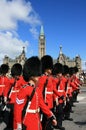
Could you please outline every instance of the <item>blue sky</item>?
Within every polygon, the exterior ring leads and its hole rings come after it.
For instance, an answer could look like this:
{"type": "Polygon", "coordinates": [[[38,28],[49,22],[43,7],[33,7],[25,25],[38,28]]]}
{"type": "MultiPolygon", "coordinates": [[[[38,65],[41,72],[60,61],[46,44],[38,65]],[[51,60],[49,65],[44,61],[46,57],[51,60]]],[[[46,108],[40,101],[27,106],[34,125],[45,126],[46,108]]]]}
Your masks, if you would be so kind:
{"type": "Polygon", "coordinates": [[[11,58],[15,58],[22,51],[22,47],[25,46],[26,48],[26,56],[29,57],[33,55],[38,55],[38,39],[40,31],[40,26],[43,25],[46,38],[46,54],[50,54],[53,58],[57,58],[59,54],[59,48],[61,44],[62,46],[62,50],[65,55],[70,57],[71,59],[75,57],[76,55],[80,55],[82,61],[86,61],[86,56],[85,52],[86,48],[86,0],[3,0],[1,1],[0,2],[0,15],[1,19],[0,24],[0,44],[3,44],[0,48],[0,59],[2,60],[4,55],[7,55],[11,57],[11,58]]]}

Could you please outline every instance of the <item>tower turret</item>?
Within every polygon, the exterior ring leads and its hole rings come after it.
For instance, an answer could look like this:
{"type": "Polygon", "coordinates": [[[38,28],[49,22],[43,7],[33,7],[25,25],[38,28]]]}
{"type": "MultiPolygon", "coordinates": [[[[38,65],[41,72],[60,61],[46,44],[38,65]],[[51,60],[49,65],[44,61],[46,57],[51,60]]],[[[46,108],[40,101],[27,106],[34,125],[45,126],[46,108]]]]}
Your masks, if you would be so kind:
{"type": "Polygon", "coordinates": [[[39,58],[42,59],[40,58],[44,56],[46,52],[45,51],[45,37],[43,25],[41,25],[40,33],[39,38],[39,58]]]}

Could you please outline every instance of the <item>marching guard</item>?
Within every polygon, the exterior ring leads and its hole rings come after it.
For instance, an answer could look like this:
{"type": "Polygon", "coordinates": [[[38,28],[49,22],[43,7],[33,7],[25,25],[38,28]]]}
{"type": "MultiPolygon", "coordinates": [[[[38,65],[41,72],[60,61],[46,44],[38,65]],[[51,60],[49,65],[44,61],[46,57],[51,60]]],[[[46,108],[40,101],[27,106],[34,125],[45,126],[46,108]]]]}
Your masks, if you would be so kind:
{"type": "Polygon", "coordinates": [[[56,116],[57,122],[58,122],[56,127],[54,127],[61,130],[65,130],[65,129],[62,125],[62,123],[64,115],[63,108],[64,110],[64,105],[66,97],[65,89],[64,82],[65,82],[62,73],[63,75],[63,66],[61,63],[58,63],[54,64],[54,65],[52,73],[55,77],[55,82],[57,90],[60,96],[59,98],[57,95],[54,95],[54,99],[56,102],[56,116]]]}
{"type": "Polygon", "coordinates": [[[21,90],[19,91],[14,108],[14,113],[15,113],[14,117],[15,123],[16,121],[14,128],[16,130],[22,130],[22,126],[23,128],[23,130],[25,129],[28,130],[42,130],[42,127],[40,117],[40,108],[46,116],[50,119],[51,123],[53,123],[53,125],[56,125],[57,124],[56,119],[54,115],[50,110],[46,104],[44,103],[43,98],[41,94],[41,92],[38,86],[39,79],[41,74],[41,63],[38,57],[37,56],[33,56],[28,59],[27,60],[24,65],[23,72],[23,76],[26,82],[28,82],[27,84],[23,86],[21,90]],[[22,112],[23,110],[23,114],[22,112]],[[22,125],[23,123],[23,127],[22,125]]]}
{"type": "Polygon", "coordinates": [[[4,113],[3,121],[0,125],[0,130],[2,130],[6,128],[6,130],[13,130],[13,119],[14,115],[13,114],[14,108],[14,104],[16,100],[17,95],[21,87],[24,83],[26,83],[23,78],[22,75],[22,68],[21,64],[17,63],[16,63],[12,66],[11,71],[11,78],[8,80],[10,80],[10,84],[5,88],[3,93],[5,106],[3,107],[5,108],[4,113]],[[4,123],[4,127],[3,125],[4,123]]]}
{"type": "Polygon", "coordinates": [[[1,123],[3,128],[4,127],[5,129],[6,125],[5,123],[2,123],[4,116],[4,105],[5,107],[4,98],[4,92],[5,88],[9,87],[10,83],[10,81],[8,77],[7,78],[7,74],[9,71],[9,66],[6,64],[2,64],[0,68],[0,130],[1,130],[1,123]]]}
{"type": "MultiPolygon", "coordinates": [[[[53,70],[53,60],[51,56],[50,55],[46,55],[41,58],[42,70],[42,75],[40,76],[39,85],[39,89],[40,89],[45,103],[52,112],[53,112],[54,105],[54,101],[53,96],[54,93],[59,96],[58,92],[55,87],[53,83],[52,68],[53,70]]],[[[46,114],[42,114],[42,122],[43,130],[52,130],[55,128],[50,124],[49,124],[47,119],[45,115],[46,114]]]]}
{"type": "Polygon", "coordinates": [[[64,68],[63,75],[65,82],[64,83],[66,95],[66,102],[64,108],[64,120],[74,121],[72,120],[74,119],[70,118],[70,113],[72,109],[71,108],[71,96],[72,96],[70,92],[71,92],[70,81],[69,68],[67,65],[64,65],[63,68],[64,68]]]}

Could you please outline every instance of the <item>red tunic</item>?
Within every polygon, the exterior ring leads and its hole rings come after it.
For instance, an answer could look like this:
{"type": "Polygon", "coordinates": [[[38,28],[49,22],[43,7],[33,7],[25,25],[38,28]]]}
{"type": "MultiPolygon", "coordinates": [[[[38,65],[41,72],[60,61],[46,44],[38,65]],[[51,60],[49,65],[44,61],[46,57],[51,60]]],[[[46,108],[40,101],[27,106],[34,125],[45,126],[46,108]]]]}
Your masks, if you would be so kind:
{"type": "Polygon", "coordinates": [[[15,79],[14,78],[10,79],[10,85],[9,86],[5,88],[4,93],[4,97],[8,97],[10,100],[9,99],[9,103],[15,103],[17,95],[19,91],[24,84],[26,84],[26,83],[21,75],[18,79],[17,81],[16,79],[16,82],[14,86],[13,85],[15,81],[15,79]],[[11,88],[11,90],[9,96],[8,95],[8,93],[11,88]]]}
{"type": "Polygon", "coordinates": [[[68,97],[72,97],[72,92],[73,92],[71,84],[71,79],[69,77],[68,81],[67,90],[67,94],[70,96],[68,97]]]}
{"type": "Polygon", "coordinates": [[[53,97],[54,101],[58,104],[58,99],[60,96],[58,92],[58,88],[59,82],[60,84],[59,78],[54,77],[53,79],[53,83],[55,92],[54,91],[53,97]],[[56,94],[56,92],[57,92],[57,93],[56,94]]]}
{"type": "MultiPolygon", "coordinates": [[[[60,79],[60,83],[58,87],[58,92],[61,98],[62,95],[63,97],[64,95],[64,99],[66,97],[65,86],[65,78],[62,76],[60,79]]],[[[59,103],[63,103],[64,101],[64,100],[60,98],[59,101],[59,103]]]]}
{"type": "Polygon", "coordinates": [[[79,89],[80,86],[82,86],[82,82],[80,80],[76,75],[75,78],[75,83],[79,89]]]}
{"type": "Polygon", "coordinates": [[[8,77],[4,76],[0,76],[0,96],[3,95],[4,89],[10,86],[10,82],[8,77]]]}
{"type": "Polygon", "coordinates": [[[40,77],[39,81],[39,85],[38,85],[43,95],[43,90],[45,89],[44,93],[45,97],[44,95],[44,101],[47,105],[49,109],[52,109],[53,108],[54,94],[56,94],[58,96],[59,95],[55,85],[54,84],[54,78],[51,76],[44,75],[40,77]],[[46,84],[46,80],[47,80],[47,84],[46,84]],[[45,87],[45,83],[46,85],[45,87]]]}
{"type": "MultiPolygon", "coordinates": [[[[51,117],[53,114],[48,108],[43,101],[41,93],[39,88],[37,87],[34,95],[31,101],[30,107],[29,105],[27,111],[23,120],[23,124],[28,127],[27,128],[26,130],[42,130],[42,128],[40,120],[40,113],[38,111],[39,107],[43,112],[43,113],[47,115],[49,117],[51,117]]],[[[14,123],[14,128],[16,129],[17,122],[18,123],[22,123],[22,111],[27,99],[27,96],[30,96],[32,92],[33,88],[32,86],[26,86],[26,87],[21,89],[18,94],[16,102],[14,108],[14,119],[16,123],[15,125],[14,123]]]]}
{"type": "Polygon", "coordinates": [[[75,79],[75,75],[73,75],[70,79],[70,85],[72,88],[72,92],[78,89],[78,87],[75,82],[76,82],[75,79]]]}

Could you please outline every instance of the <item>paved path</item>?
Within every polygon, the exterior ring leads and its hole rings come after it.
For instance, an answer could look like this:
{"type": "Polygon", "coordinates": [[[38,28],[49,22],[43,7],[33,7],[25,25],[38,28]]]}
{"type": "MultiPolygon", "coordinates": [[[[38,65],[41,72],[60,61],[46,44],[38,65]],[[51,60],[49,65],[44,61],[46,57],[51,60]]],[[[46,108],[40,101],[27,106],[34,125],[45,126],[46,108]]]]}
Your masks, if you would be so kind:
{"type": "Polygon", "coordinates": [[[71,113],[71,117],[73,118],[73,121],[66,121],[68,120],[63,121],[63,125],[65,128],[65,130],[86,130],[86,87],[85,87],[81,89],[81,93],[79,94],[77,100],[78,98],[79,103],[75,103],[73,104],[77,107],[73,107],[74,113],[71,113]]]}

